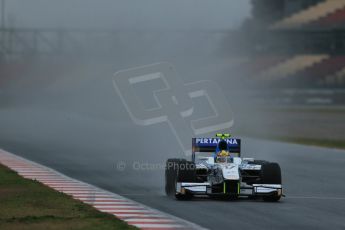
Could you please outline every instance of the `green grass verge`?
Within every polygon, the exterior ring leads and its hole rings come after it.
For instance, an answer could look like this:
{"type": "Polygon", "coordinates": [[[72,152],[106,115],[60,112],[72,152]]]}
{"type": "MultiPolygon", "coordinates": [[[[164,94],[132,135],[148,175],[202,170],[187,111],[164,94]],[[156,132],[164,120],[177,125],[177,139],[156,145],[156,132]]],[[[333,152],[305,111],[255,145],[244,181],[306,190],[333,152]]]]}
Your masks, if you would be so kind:
{"type": "Polygon", "coordinates": [[[138,229],[131,226],[109,214],[99,212],[92,207],[74,199],[72,197],[56,191],[38,182],[23,178],[11,170],[1,165],[0,166],[0,230],[25,230],[29,229],[42,230],[58,230],[62,229],[66,230],[91,229],[126,229],[138,229]]]}

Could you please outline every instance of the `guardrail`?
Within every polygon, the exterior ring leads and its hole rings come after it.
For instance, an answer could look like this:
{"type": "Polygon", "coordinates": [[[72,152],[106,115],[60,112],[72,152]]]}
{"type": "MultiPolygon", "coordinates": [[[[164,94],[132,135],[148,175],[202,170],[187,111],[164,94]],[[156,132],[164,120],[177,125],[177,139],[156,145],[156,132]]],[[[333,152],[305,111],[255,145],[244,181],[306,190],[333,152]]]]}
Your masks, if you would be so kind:
{"type": "Polygon", "coordinates": [[[136,41],[150,42],[154,45],[157,37],[164,41],[175,37],[178,40],[182,40],[194,38],[209,39],[227,38],[232,36],[233,31],[221,30],[120,30],[86,29],[55,29],[45,28],[41,29],[19,28],[0,28],[0,54],[7,59],[14,59],[21,57],[37,55],[41,56],[74,55],[107,55],[118,54],[129,41],[133,41],[131,45],[137,43],[136,41]]]}

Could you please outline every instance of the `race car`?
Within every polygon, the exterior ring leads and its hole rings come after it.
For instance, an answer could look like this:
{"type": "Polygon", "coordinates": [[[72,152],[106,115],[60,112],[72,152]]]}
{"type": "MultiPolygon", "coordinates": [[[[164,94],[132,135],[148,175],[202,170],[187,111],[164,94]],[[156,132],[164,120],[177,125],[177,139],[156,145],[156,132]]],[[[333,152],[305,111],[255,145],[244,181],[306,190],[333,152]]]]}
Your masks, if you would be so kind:
{"type": "Polygon", "coordinates": [[[168,196],[173,196],[180,200],[202,195],[204,196],[217,197],[229,199],[236,199],[240,197],[261,198],[265,201],[275,202],[280,200],[283,194],[280,164],[261,160],[256,160],[252,158],[241,158],[241,140],[236,138],[231,138],[229,134],[217,134],[215,138],[192,138],[192,160],[180,159],[168,159],[166,163],[165,176],[165,189],[168,196]]]}

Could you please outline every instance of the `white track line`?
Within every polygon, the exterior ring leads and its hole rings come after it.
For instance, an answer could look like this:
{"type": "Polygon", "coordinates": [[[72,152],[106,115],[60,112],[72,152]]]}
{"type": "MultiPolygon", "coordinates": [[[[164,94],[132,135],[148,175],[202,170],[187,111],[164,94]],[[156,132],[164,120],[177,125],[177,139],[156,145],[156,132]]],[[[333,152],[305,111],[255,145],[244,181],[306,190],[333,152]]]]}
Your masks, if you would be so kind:
{"type": "Polygon", "coordinates": [[[10,168],[15,171],[20,175],[26,178],[38,181],[56,190],[72,196],[73,198],[90,205],[103,212],[110,213],[132,225],[142,229],[204,229],[202,227],[190,222],[157,210],[136,202],[114,193],[112,193],[94,186],[68,177],[54,170],[10,153],[0,149],[0,163],[10,168]]]}

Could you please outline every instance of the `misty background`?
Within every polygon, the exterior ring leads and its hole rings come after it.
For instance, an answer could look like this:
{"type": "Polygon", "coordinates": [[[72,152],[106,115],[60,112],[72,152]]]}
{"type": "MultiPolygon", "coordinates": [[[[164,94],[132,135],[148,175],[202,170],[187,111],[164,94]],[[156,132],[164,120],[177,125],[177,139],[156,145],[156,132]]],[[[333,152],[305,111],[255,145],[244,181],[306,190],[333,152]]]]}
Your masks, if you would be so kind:
{"type": "Polygon", "coordinates": [[[19,27],[30,27],[39,28],[46,27],[81,28],[130,29],[144,30],[147,29],[191,29],[195,30],[202,29],[226,29],[239,27],[244,19],[250,15],[250,5],[249,0],[219,0],[216,2],[205,0],[178,0],[174,1],[164,0],[90,0],[61,0],[57,1],[51,0],[11,0],[7,2],[7,12],[9,23],[19,27]]]}
{"type": "MultiPolygon", "coordinates": [[[[279,105],[291,98],[284,95],[283,101],[271,94],[271,90],[282,90],[269,81],[254,81],[259,70],[280,59],[273,55],[289,51],[288,55],[295,55],[287,39],[276,39],[274,32],[265,30],[253,33],[243,26],[249,17],[255,22],[249,1],[240,0],[226,1],[159,0],[133,1],[87,0],[79,1],[7,0],[6,5],[6,28],[1,29],[0,84],[0,127],[0,144],[3,148],[55,168],[63,168],[65,173],[85,175],[89,172],[99,184],[107,185],[109,178],[116,180],[132,173],[123,184],[137,186],[137,178],[147,177],[151,184],[161,191],[162,187],[152,175],[157,175],[163,184],[163,173],[151,172],[119,172],[114,168],[119,159],[130,162],[137,160],[163,164],[168,157],[184,157],[167,123],[150,126],[138,126],[133,123],[112,84],[114,73],[121,70],[159,62],[167,62],[175,66],[178,76],[185,83],[203,80],[211,80],[217,83],[233,111],[234,127],[223,132],[231,132],[234,136],[277,137],[318,137],[322,134],[330,139],[342,138],[343,113],[318,113],[308,110],[268,110],[271,101],[279,105]],[[256,89],[269,94],[265,100],[255,93],[256,89]],[[245,72],[254,69],[251,73],[245,72]]],[[[309,82],[302,84],[294,78],[287,78],[293,87],[310,87],[309,82]]],[[[209,112],[201,101],[196,114],[209,112]]],[[[152,105],[153,96],[149,95],[146,101],[152,105]]],[[[155,86],[148,86],[148,93],[155,86]]],[[[300,37],[295,40],[302,44],[300,37]]]]}
{"type": "MultiPolygon", "coordinates": [[[[333,17],[323,22],[318,16],[320,9],[309,25],[295,28],[281,21],[292,15],[305,12],[307,20],[311,18],[308,9],[326,2],[333,6],[344,1],[307,0],[144,0],[6,0],[5,27],[0,29],[0,148],[55,169],[67,175],[141,202],[153,207],[213,228],[235,225],[247,228],[285,228],[283,220],[288,220],[297,228],[311,224],[318,227],[330,226],[336,222],[341,229],[344,209],[337,198],[343,196],[344,190],[334,175],[344,175],[344,159],[341,151],[283,143],[279,141],[336,147],[344,146],[345,44],[344,22],[333,17]],[[242,138],[242,156],[281,163],[285,192],[303,199],[295,200],[288,198],[285,204],[276,206],[259,202],[235,202],[230,205],[218,201],[202,202],[176,202],[164,196],[164,164],[168,158],[186,158],[167,122],[148,126],[135,125],[113,86],[114,73],[126,69],[165,61],[174,66],[180,79],[185,84],[207,79],[219,85],[219,91],[231,109],[234,127],[221,131],[242,138]],[[155,167],[151,170],[134,170],[132,166],[137,162],[155,167]],[[238,211],[230,218],[224,218],[224,213],[233,212],[234,206],[238,211]],[[124,162],[127,168],[119,170],[116,165],[124,162]],[[316,200],[304,199],[307,197],[321,197],[316,200]],[[265,221],[268,213],[273,221],[265,221]],[[325,182],[328,186],[320,187],[320,182],[325,182]],[[332,196],[337,205],[329,202],[332,196]]],[[[149,110],[156,105],[152,91],[162,88],[162,81],[138,86],[138,95],[149,110]]],[[[193,113],[188,121],[198,119],[213,112],[206,100],[195,100],[193,113]]],[[[345,6],[340,5],[333,13],[343,13],[340,18],[344,18],[345,6]]],[[[214,133],[201,135],[210,138],[214,133]]],[[[321,10],[328,16],[328,8],[321,10]]]]}
{"type": "MultiPolygon", "coordinates": [[[[233,61],[227,45],[232,30],[238,29],[245,18],[249,17],[250,6],[248,1],[220,1],[216,3],[208,1],[162,1],[154,0],[142,1],[78,0],[45,1],[41,0],[21,1],[6,1],[6,27],[2,34],[3,58],[0,69],[1,119],[0,144],[2,148],[55,168],[59,168],[69,175],[76,175],[86,181],[96,179],[98,185],[109,186],[109,179],[116,181],[122,186],[115,186],[120,190],[137,186],[147,189],[147,185],[154,186],[161,194],[164,174],[162,170],[146,171],[133,171],[130,167],[122,173],[115,169],[117,162],[124,161],[130,165],[135,161],[164,164],[165,160],[172,157],[185,157],[167,123],[148,126],[138,126],[133,123],[119,97],[113,88],[112,79],[116,71],[159,62],[168,62],[175,66],[179,78],[185,83],[208,79],[217,82],[228,97],[229,87],[236,88],[238,82],[230,79],[237,77],[236,72],[228,73],[233,61]],[[145,179],[145,185],[138,184],[138,178],[145,179]]],[[[210,112],[207,106],[199,102],[195,115],[210,112]]],[[[152,105],[153,97],[147,92],[147,102],[152,105]]],[[[150,93],[155,85],[150,85],[146,88],[150,93]]],[[[241,104],[240,99],[228,100],[241,104]]]]}

